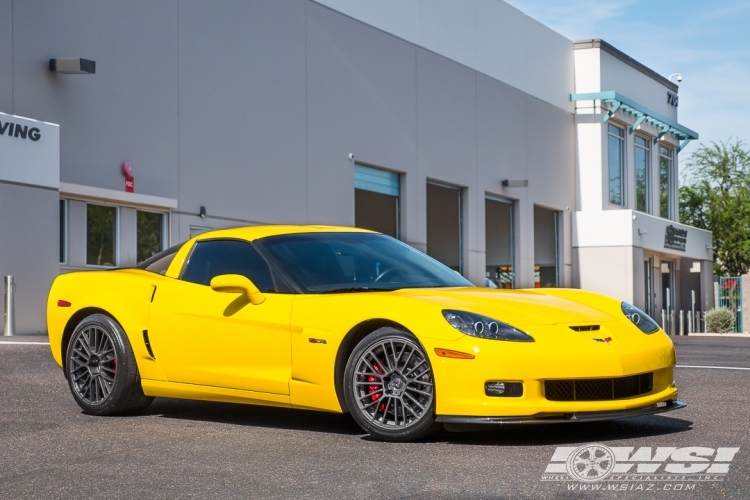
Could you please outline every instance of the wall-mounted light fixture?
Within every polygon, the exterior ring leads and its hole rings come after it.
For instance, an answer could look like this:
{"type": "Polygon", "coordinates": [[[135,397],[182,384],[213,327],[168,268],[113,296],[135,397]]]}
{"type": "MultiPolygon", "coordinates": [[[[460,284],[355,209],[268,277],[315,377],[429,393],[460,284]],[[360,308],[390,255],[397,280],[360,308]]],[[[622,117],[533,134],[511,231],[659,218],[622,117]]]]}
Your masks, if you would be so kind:
{"type": "Polygon", "coordinates": [[[57,58],[49,60],[49,71],[64,74],[95,74],[96,70],[96,61],[79,58],[57,58]]]}
{"type": "Polygon", "coordinates": [[[199,212],[199,216],[203,219],[205,219],[206,215],[206,207],[204,206],[200,206],[199,212]]]}
{"type": "Polygon", "coordinates": [[[525,180],[512,180],[506,179],[502,181],[502,186],[506,187],[519,188],[524,188],[528,187],[528,180],[524,179],[525,180]]]}

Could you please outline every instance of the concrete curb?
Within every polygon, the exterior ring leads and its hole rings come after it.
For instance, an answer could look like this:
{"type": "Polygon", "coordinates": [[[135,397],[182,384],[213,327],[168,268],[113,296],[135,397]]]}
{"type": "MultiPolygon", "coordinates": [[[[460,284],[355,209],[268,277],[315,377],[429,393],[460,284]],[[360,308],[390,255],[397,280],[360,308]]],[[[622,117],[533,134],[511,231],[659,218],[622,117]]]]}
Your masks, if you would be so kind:
{"type": "Polygon", "coordinates": [[[750,338],[750,333],[727,333],[723,334],[719,333],[692,333],[685,336],[694,337],[719,337],[740,338],[750,338]]]}

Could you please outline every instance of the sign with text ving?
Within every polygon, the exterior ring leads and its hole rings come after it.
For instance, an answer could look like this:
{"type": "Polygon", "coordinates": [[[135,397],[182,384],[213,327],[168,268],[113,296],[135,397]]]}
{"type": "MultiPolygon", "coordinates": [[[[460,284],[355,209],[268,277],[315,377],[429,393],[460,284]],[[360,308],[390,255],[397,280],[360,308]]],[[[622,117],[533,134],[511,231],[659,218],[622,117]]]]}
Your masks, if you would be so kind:
{"type": "Polygon", "coordinates": [[[59,189],[60,144],[59,139],[59,125],[3,113],[0,113],[0,181],[24,184],[59,189]]]}

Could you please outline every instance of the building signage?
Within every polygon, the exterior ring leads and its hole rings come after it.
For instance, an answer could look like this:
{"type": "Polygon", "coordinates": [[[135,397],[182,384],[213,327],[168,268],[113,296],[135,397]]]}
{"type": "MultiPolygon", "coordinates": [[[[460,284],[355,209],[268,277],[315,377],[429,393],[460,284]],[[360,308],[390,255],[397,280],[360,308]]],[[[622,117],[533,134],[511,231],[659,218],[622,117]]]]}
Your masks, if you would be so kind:
{"type": "Polygon", "coordinates": [[[13,137],[23,139],[29,139],[35,142],[41,138],[41,132],[39,128],[35,127],[28,127],[30,126],[4,121],[6,122],[0,121],[0,135],[6,135],[9,137],[13,137]]]}
{"type": "Polygon", "coordinates": [[[666,227],[664,247],[680,251],[686,251],[686,245],[688,229],[676,228],[672,225],[666,227]]]}
{"type": "Polygon", "coordinates": [[[60,178],[59,163],[60,150],[59,141],[59,126],[55,124],[0,112],[0,182],[6,182],[59,189],[60,178]]]}
{"type": "Polygon", "coordinates": [[[675,107],[678,107],[678,103],[679,97],[677,94],[670,91],[667,92],[668,96],[667,103],[675,107]]]}

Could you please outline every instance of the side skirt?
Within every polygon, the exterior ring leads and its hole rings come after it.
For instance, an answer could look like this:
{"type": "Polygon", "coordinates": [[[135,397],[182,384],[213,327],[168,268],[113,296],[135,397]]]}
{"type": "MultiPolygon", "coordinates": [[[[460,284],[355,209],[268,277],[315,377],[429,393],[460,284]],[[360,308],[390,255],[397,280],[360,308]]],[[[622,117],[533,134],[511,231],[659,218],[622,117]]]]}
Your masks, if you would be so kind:
{"type": "Polygon", "coordinates": [[[290,396],[242,390],[181,383],[142,379],[141,382],[144,394],[148,396],[196,400],[273,406],[284,407],[291,407],[290,396]]]}

